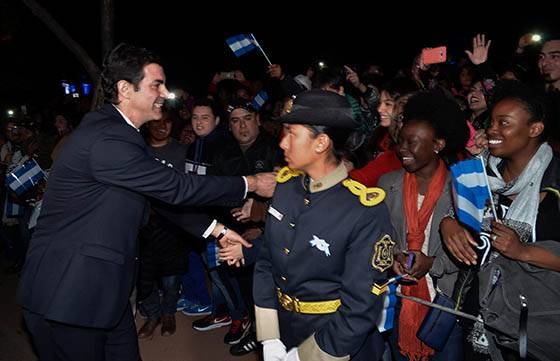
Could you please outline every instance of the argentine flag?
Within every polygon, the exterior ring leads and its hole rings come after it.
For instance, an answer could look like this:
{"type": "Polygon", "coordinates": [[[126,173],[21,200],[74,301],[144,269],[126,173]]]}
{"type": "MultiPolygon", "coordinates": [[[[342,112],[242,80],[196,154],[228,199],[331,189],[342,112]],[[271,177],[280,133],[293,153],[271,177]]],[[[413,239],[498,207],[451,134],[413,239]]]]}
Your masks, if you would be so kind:
{"type": "Polygon", "coordinates": [[[396,292],[397,290],[397,284],[392,283],[387,286],[388,292],[382,295],[383,299],[383,308],[380,314],[376,324],[379,332],[383,332],[392,329],[394,324],[395,314],[395,307],[397,300],[396,292]]]}
{"type": "Polygon", "coordinates": [[[45,173],[34,159],[32,159],[27,162],[15,168],[13,171],[6,175],[5,182],[17,195],[20,195],[31,189],[47,176],[45,173]]]}
{"type": "Polygon", "coordinates": [[[450,167],[453,189],[453,193],[458,220],[462,223],[470,227],[477,232],[480,232],[486,203],[490,195],[483,163],[481,159],[472,159],[459,162],[450,167]]]}
{"type": "Polygon", "coordinates": [[[226,42],[231,49],[237,57],[243,55],[252,50],[256,48],[255,40],[249,35],[243,34],[239,34],[241,35],[234,36],[227,39],[226,38],[226,42]]]}
{"type": "Polygon", "coordinates": [[[254,98],[253,97],[252,104],[257,111],[261,108],[268,99],[269,98],[267,93],[263,90],[264,91],[260,91],[254,98]]]}

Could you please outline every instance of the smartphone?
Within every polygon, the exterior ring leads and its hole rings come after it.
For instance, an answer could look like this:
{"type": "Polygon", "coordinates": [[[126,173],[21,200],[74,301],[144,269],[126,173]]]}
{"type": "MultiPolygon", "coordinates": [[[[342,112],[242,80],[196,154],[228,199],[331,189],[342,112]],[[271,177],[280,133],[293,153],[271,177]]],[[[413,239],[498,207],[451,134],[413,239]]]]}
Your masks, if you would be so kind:
{"type": "Polygon", "coordinates": [[[221,76],[222,79],[234,79],[234,72],[221,72],[220,76],[221,76]]]}
{"type": "Polygon", "coordinates": [[[442,63],[447,60],[446,55],[446,46],[441,46],[434,48],[425,48],[422,50],[421,57],[423,64],[427,65],[431,64],[442,63]]]}

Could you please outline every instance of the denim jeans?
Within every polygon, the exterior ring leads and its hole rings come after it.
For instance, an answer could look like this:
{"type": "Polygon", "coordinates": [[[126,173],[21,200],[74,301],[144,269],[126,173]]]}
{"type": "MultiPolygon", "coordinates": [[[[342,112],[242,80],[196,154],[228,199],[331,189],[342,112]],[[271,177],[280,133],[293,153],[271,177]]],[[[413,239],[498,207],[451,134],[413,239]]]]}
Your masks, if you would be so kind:
{"type": "Polygon", "coordinates": [[[198,252],[190,251],[188,258],[188,272],[182,275],[182,287],[184,298],[192,303],[205,306],[211,304],[210,298],[206,284],[205,268],[201,256],[198,252]]]}
{"type": "MultiPolygon", "coordinates": [[[[212,298],[213,314],[219,314],[223,313],[224,305],[227,305],[227,310],[232,318],[233,320],[241,320],[246,309],[238,282],[234,275],[229,272],[227,265],[221,265],[208,270],[212,285],[212,298]]],[[[207,262],[206,255],[203,253],[203,261],[207,262]]]]}
{"type": "Polygon", "coordinates": [[[163,315],[176,314],[176,304],[179,296],[180,276],[181,275],[165,276],[161,278],[161,286],[162,296],[160,297],[159,287],[155,284],[152,293],[142,302],[142,306],[146,313],[149,319],[155,319],[159,318],[163,315]]]}

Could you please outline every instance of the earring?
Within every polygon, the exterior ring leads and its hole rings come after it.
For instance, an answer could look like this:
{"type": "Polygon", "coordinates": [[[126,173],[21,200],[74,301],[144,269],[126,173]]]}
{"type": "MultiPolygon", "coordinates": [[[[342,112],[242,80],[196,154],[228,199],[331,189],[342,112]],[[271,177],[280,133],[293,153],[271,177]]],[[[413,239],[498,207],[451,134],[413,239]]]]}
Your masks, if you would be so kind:
{"type": "Polygon", "coordinates": [[[437,155],[439,152],[436,148],[434,151],[437,155]]]}

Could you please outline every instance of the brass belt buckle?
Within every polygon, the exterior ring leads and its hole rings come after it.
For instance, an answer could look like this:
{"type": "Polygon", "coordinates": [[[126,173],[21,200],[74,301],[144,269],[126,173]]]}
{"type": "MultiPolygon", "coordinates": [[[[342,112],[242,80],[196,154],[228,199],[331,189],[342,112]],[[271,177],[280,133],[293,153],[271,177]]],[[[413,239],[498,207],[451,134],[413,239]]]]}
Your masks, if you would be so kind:
{"type": "Polygon", "coordinates": [[[288,311],[295,312],[299,312],[299,308],[297,304],[298,303],[297,299],[293,298],[288,295],[283,293],[278,289],[277,292],[279,301],[282,307],[288,311]]]}

